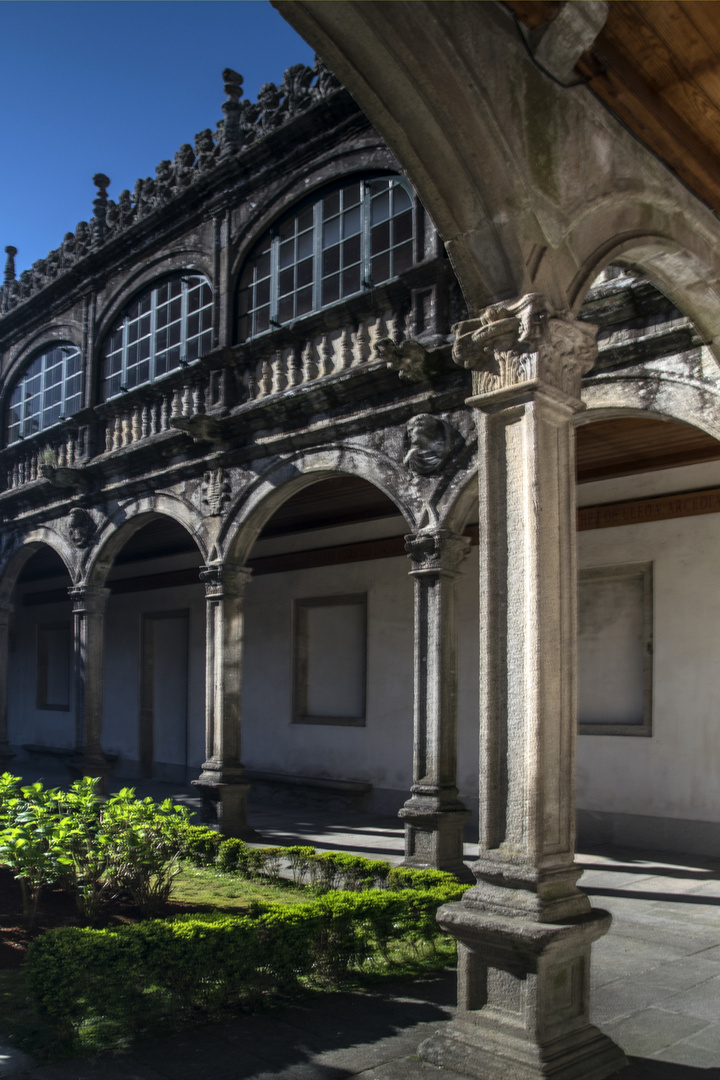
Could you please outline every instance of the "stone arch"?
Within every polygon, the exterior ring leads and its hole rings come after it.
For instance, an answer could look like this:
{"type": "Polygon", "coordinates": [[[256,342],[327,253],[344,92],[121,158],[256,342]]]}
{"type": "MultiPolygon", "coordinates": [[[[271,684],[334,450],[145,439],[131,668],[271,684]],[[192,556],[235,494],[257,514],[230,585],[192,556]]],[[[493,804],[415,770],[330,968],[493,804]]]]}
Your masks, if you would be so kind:
{"type": "Polygon", "coordinates": [[[716,358],[720,361],[720,259],[711,237],[695,226],[680,207],[638,199],[614,200],[594,208],[576,221],[567,238],[567,247],[573,251],[577,269],[567,287],[568,302],[572,310],[577,312],[597,275],[610,264],[618,264],[642,272],[682,311],[692,319],[716,358]]]}
{"type": "Polygon", "coordinates": [[[419,508],[413,508],[401,493],[407,486],[406,474],[387,458],[358,447],[341,447],[303,452],[275,462],[249,486],[229,514],[217,545],[232,563],[243,564],[248,558],[253,545],[262,529],[279,507],[292,495],[315,482],[341,475],[347,475],[368,481],[384,493],[396,507],[407,523],[409,532],[419,528],[419,508]]]}
{"type": "Polygon", "coordinates": [[[710,386],[698,383],[660,375],[631,378],[623,377],[596,380],[582,388],[582,399],[587,409],[576,416],[576,425],[587,424],[596,419],[630,415],[645,416],[651,414],[655,419],[663,418],[683,422],[700,429],[720,441],[720,397],[710,386]]]}
{"type": "Polygon", "coordinates": [[[86,570],[85,580],[88,585],[103,586],[108,573],[118,553],[130,537],[155,517],[163,515],[173,519],[187,531],[196,543],[204,561],[208,560],[208,540],[204,533],[200,516],[192,506],[183,500],[166,493],[157,493],[121,504],[100,528],[96,547],[86,570]]]}
{"type": "Polygon", "coordinates": [[[199,247],[194,247],[170,251],[165,251],[144,262],[126,277],[109,293],[98,313],[95,350],[98,354],[104,340],[119,309],[145,287],[150,287],[157,279],[182,271],[192,271],[203,274],[213,286],[213,277],[212,259],[210,253],[199,247]]]}
{"type": "Polygon", "coordinates": [[[73,585],[77,582],[76,566],[77,553],[68,540],[55,530],[44,525],[31,531],[8,552],[0,565],[0,602],[10,602],[18,578],[25,564],[43,546],[50,547],[61,560],[73,585]]]}
{"type": "Polygon", "coordinates": [[[384,145],[374,145],[370,147],[362,146],[347,153],[339,160],[335,152],[331,151],[323,158],[313,163],[311,168],[298,175],[283,177],[279,183],[268,189],[248,218],[244,220],[232,240],[233,253],[229,287],[233,294],[242,267],[249,253],[257,242],[276,220],[297,203],[329,184],[340,183],[356,174],[380,171],[402,173],[401,167],[391,152],[384,145]]]}

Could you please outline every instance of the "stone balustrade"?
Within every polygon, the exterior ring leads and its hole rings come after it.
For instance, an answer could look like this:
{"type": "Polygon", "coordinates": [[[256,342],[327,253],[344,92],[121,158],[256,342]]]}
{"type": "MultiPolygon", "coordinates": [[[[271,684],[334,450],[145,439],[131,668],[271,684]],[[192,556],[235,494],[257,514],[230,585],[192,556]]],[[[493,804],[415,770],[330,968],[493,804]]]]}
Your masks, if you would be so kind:
{"type": "Polygon", "coordinates": [[[89,428],[87,424],[67,424],[29,437],[3,451],[0,475],[5,490],[12,490],[38,480],[66,476],[85,461],[88,455],[89,437],[89,428]]]}
{"type": "Polygon", "coordinates": [[[264,398],[351,368],[355,368],[383,358],[378,350],[378,343],[389,338],[397,344],[402,340],[404,322],[399,312],[387,311],[380,315],[359,321],[355,327],[346,327],[317,335],[301,344],[279,349],[258,361],[250,374],[248,393],[251,399],[264,398]]]}

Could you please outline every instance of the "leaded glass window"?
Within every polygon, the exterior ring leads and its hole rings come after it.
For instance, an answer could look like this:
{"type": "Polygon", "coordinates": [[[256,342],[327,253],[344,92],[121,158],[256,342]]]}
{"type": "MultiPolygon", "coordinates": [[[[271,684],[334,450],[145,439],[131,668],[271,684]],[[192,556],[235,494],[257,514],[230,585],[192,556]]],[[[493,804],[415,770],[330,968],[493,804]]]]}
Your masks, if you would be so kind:
{"type": "Polygon", "coordinates": [[[106,338],[102,357],[103,399],[107,400],[122,392],[155,380],[210,351],[212,347],[212,291],[206,279],[198,275],[183,275],[164,280],[131,301],[120,320],[106,338]]]}
{"type": "Polygon", "coordinates": [[[398,177],[380,177],[355,181],[325,193],[282,218],[259,242],[250,254],[241,276],[238,297],[238,335],[240,340],[247,340],[345,298],[388,281],[407,270],[414,262],[413,204],[409,186],[398,177]]]}
{"type": "Polygon", "coordinates": [[[8,445],[50,427],[83,407],[83,378],[80,349],[71,344],[57,344],[38,354],[24,370],[12,392],[8,408],[6,437],[8,445]]]}

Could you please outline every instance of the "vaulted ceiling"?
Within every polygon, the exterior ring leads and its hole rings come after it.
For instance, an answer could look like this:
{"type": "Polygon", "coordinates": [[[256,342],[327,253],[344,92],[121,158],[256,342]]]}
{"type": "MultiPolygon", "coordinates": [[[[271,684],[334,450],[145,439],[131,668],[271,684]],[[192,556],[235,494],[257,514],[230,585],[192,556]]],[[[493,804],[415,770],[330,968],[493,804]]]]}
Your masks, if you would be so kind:
{"type": "MultiPolygon", "coordinates": [[[[720,214],[720,3],[715,0],[610,0],[608,19],[589,51],[583,55],[574,72],[613,112],[699,196],[720,214]]],[[[533,31],[557,15],[563,5],[557,0],[506,0],[522,26],[533,31]]]]}

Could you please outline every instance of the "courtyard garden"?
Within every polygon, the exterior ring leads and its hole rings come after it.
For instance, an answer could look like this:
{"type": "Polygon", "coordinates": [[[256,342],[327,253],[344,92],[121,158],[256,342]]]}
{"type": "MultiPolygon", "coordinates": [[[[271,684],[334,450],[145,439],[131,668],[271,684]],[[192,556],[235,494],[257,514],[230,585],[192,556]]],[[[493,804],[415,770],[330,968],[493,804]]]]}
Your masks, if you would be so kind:
{"type": "Polygon", "coordinates": [[[305,996],[440,968],[454,962],[454,943],[439,930],[434,916],[440,904],[460,898],[465,888],[451,875],[435,871],[415,871],[344,853],[319,853],[310,847],[261,848],[190,823],[187,810],[172,803],[137,798],[128,787],[106,799],[97,796],[93,779],[78,780],[69,791],[26,784],[7,773],[0,777],[0,1033],[42,1061],[126,1045],[136,1039],[275,1005],[305,996]]]}

